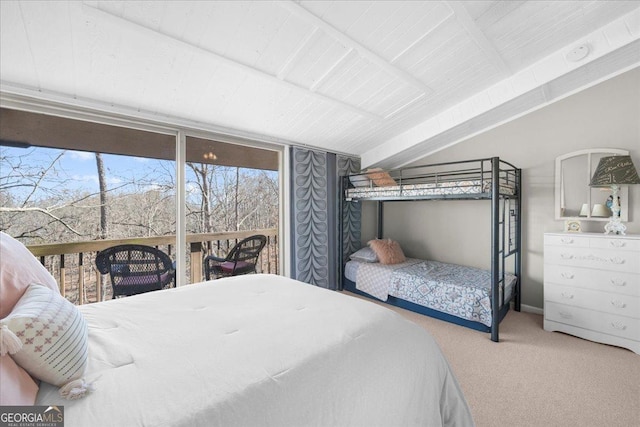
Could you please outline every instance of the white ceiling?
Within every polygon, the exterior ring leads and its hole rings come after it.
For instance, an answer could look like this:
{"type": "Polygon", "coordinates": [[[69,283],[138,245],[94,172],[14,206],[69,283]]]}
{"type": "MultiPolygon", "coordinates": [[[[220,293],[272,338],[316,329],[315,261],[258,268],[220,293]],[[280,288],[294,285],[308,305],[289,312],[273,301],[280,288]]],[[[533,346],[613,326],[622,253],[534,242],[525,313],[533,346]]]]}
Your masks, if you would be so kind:
{"type": "Polygon", "coordinates": [[[640,2],[636,1],[148,1],[0,1],[0,82],[3,96],[20,94],[94,105],[102,109],[161,118],[170,117],[200,123],[233,135],[258,135],[268,141],[302,144],[362,156],[363,165],[399,166],[562,97],[640,65],[640,2]],[[583,44],[590,54],[576,62],[567,59],[567,54],[583,44]]]}

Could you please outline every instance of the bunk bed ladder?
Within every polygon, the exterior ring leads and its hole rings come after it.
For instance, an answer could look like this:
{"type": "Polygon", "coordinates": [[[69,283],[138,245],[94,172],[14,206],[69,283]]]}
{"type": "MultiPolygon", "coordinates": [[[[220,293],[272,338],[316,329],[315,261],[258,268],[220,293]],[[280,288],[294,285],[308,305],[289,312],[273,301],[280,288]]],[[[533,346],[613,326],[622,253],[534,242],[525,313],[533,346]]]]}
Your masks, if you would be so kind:
{"type": "Polygon", "coordinates": [[[522,186],[522,172],[519,168],[515,170],[516,188],[519,190],[515,197],[515,220],[515,227],[513,239],[515,239],[515,261],[514,272],[517,278],[515,289],[514,309],[519,312],[521,309],[521,294],[522,272],[522,243],[521,239],[522,211],[522,197],[520,193],[522,186]]]}
{"type": "Polygon", "coordinates": [[[499,322],[500,318],[499,291],[499,269],[500,236],[499,223],[500,213],[499,176],[500,166],[498,156],[491,158],[491,294],[491,309],[492,313],[491,334],[491,340],[495,342],[499,342],[499,322]]]}

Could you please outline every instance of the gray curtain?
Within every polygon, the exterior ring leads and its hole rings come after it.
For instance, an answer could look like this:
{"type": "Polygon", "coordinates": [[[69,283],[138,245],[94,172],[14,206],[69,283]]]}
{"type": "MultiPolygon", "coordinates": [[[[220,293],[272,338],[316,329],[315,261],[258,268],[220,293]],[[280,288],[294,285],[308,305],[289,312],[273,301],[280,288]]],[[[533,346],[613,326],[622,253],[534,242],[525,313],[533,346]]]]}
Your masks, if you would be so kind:
{"type": "MultiPolygon", "coordinates": [[[[357,202],[344,202],[342,206],[342,247],[343,251],[342,267],[347,262],[349,255],[361,248],[361,203],[357,202]]],[[[337,160],[338,164],[338,176],[344,176],[360,172],[361,164],[360,159],[351,157],[338,156],[337,160]]],[[[343,196],[338,191],[338,197],[343,196]]]]}
{"type": "MultiPolygon", "coordinates": [[[[341,268],[338,259],[339,249],[338,243],[339,229],[338,213],[340,191],[339,186],[339,176],[359,170],[359,159],[323,152],[294,147],[291,152],[291,219],[292,276],[301,281],[330,289],[339,289],[341,268]]],[[[351,206],[344,210],[347,220],[343,229],[343,251],[351,253],[354,247],[359,248],[360,240],[360,206],[351,206]],[[351,224],[358,224],[356,232],[351,224]]]]}

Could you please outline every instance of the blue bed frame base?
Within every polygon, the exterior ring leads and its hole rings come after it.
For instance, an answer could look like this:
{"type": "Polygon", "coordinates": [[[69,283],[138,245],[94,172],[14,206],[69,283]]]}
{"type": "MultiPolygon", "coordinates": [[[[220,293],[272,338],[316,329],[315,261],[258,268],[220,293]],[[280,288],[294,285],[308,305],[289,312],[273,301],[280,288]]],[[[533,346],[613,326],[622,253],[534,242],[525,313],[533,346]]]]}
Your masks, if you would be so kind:
{"type": "MultiPolygon", "coordinates": [[[[491,332],[491,327],[482,323],[465,319],[446,313],[429,308],[418,304],[389,295],[386,302],[379,300],[364,292],[357,289],[355,283],[344,277],[344,290],[369,298],[411,311],[441,320],[460,325],[475,330],[483,332],[491,332]]],[[[510,303],[506,302],[500,310],[499,317],[499,323],[505,317],[510,308],[510,303]]]]}

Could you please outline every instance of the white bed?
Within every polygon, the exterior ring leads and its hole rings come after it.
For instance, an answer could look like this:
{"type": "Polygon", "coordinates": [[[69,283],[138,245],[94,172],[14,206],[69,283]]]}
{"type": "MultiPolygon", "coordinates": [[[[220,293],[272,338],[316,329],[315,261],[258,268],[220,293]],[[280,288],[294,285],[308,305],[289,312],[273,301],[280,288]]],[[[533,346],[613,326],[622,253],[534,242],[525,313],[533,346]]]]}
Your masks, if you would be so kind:
{"type": "Polygon", "coordinates": [[[84,379],[95,384],[95,391],[82,399],[71,401],[59,399],[58,388],[42,383],[36,405],[64,405],[65,426],[305,426],[409,426],[472,426],[473,421],[461,390],[437,344],[426,331],[392,311],[372,303],[275,275],[245,275],[83,306],[81,310],[89,326],[89,365],[84,379]]]}

